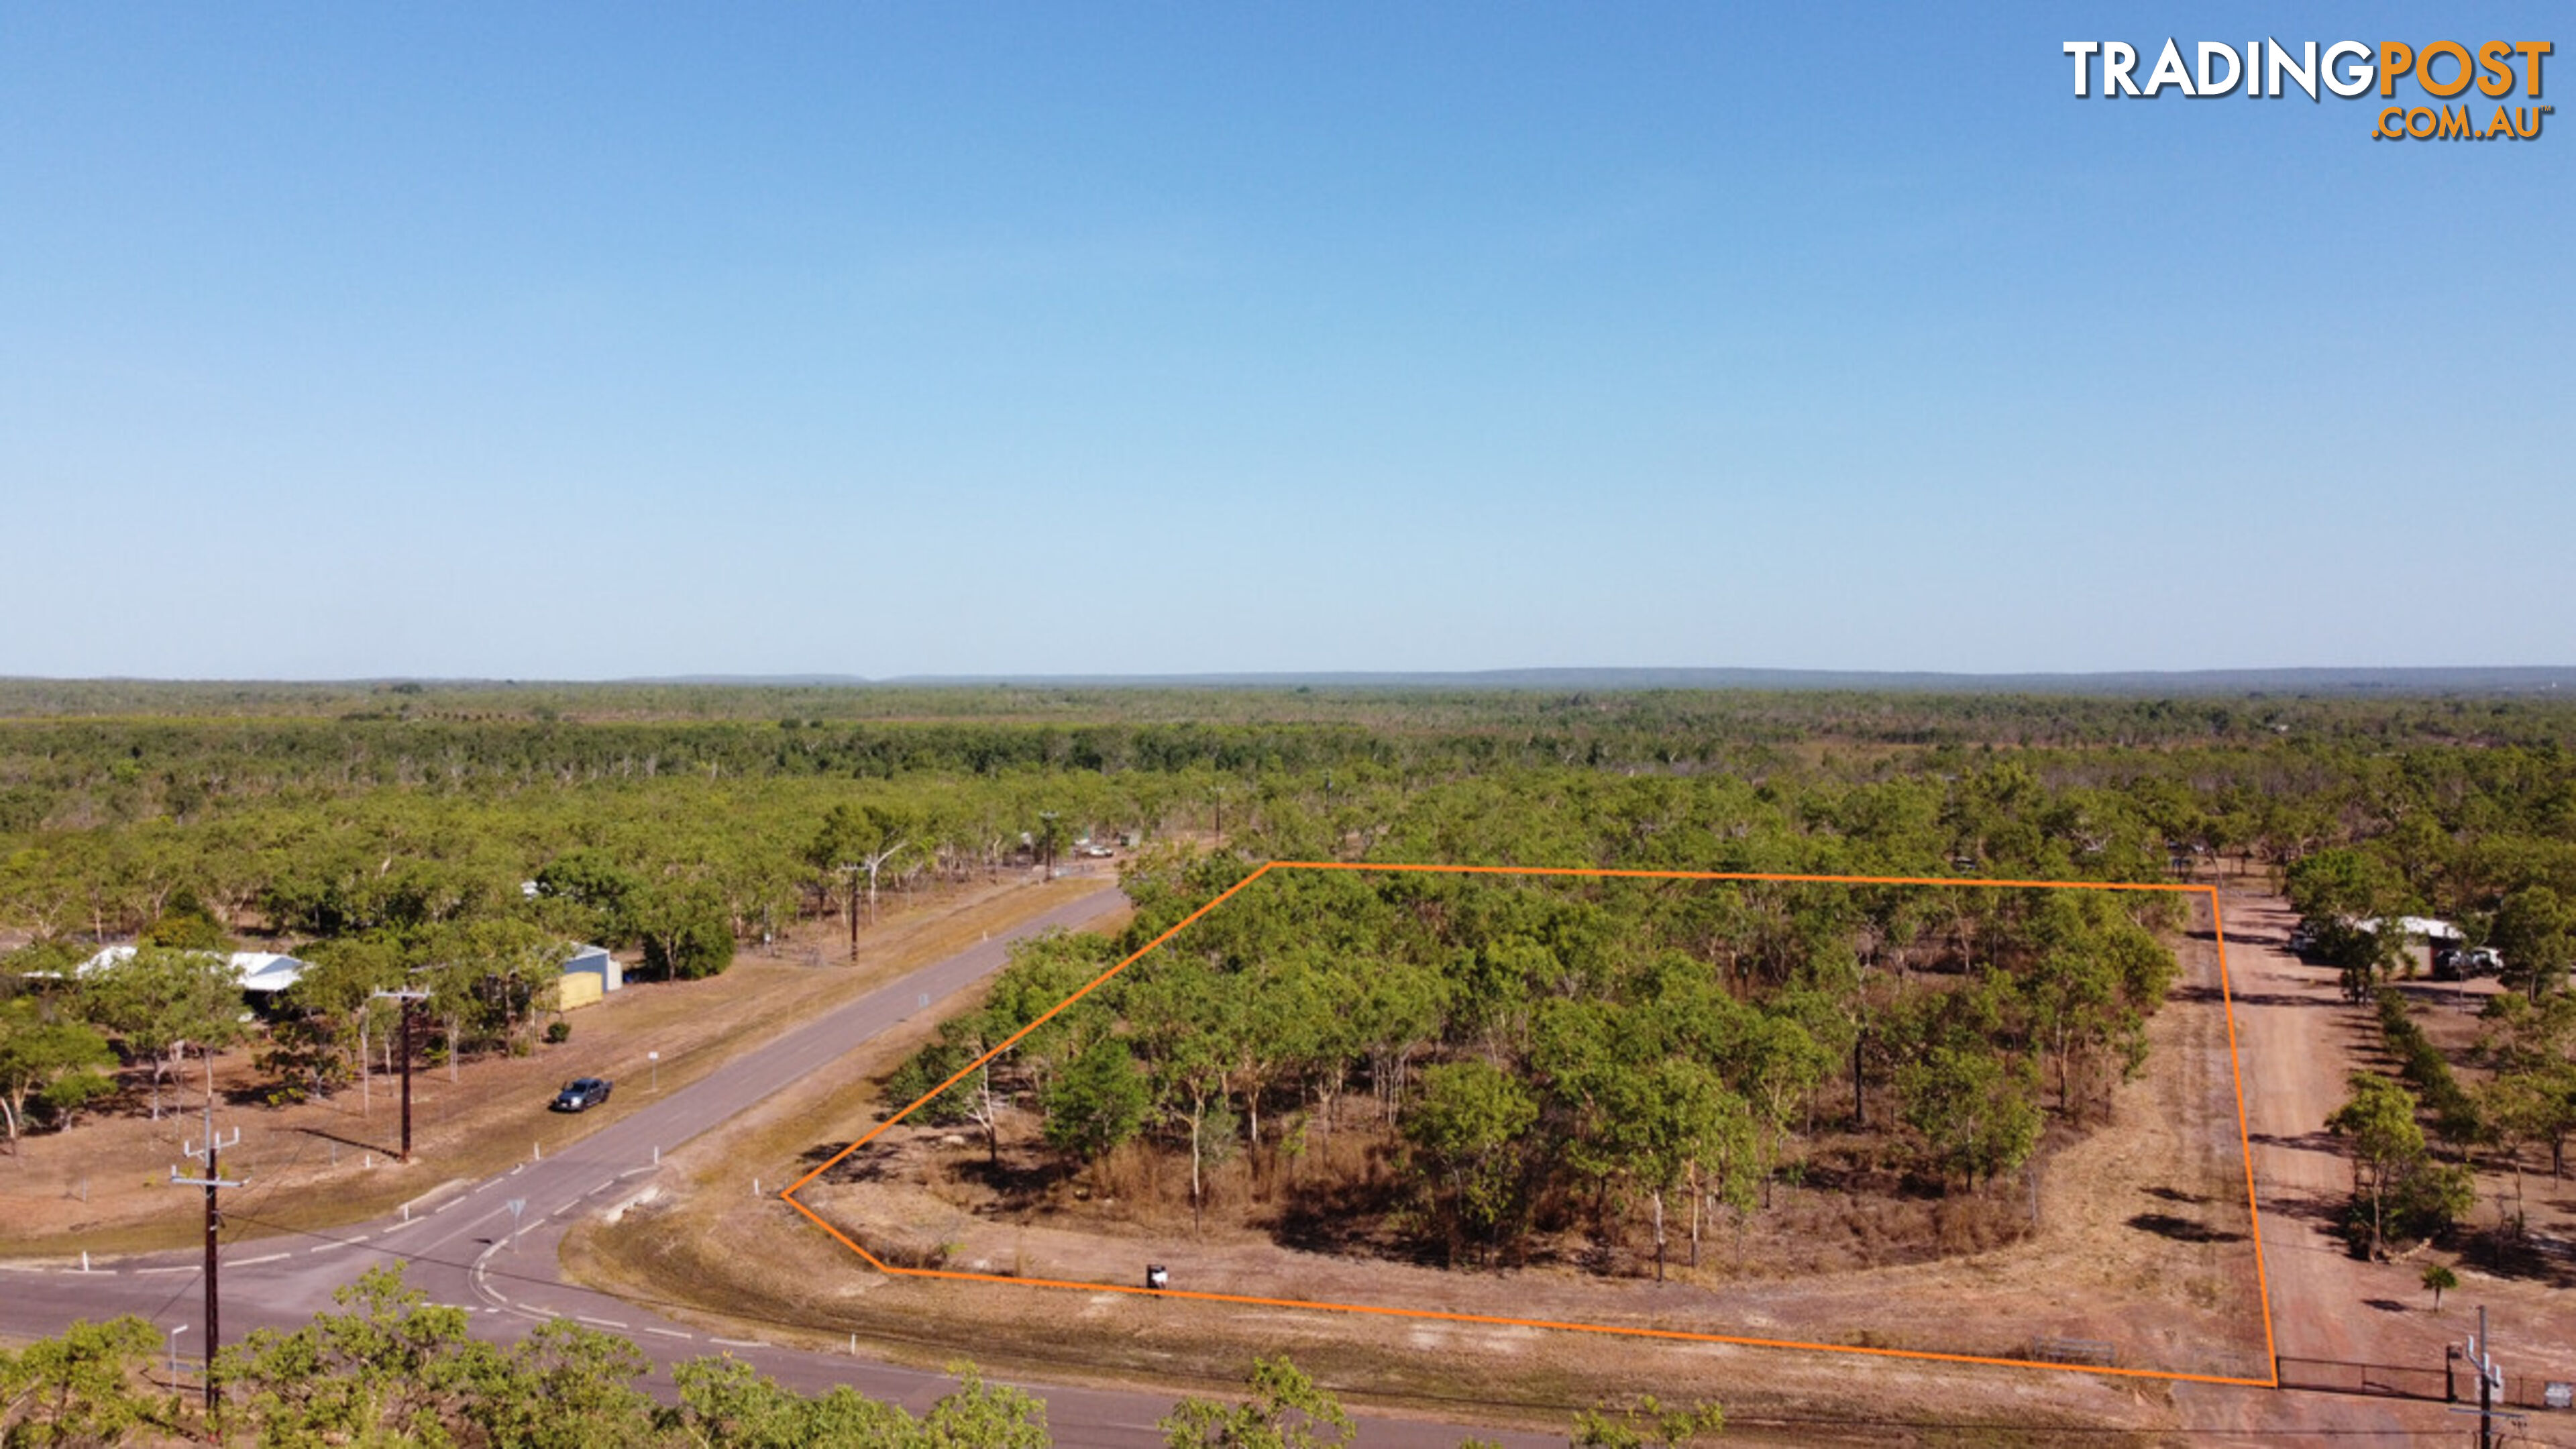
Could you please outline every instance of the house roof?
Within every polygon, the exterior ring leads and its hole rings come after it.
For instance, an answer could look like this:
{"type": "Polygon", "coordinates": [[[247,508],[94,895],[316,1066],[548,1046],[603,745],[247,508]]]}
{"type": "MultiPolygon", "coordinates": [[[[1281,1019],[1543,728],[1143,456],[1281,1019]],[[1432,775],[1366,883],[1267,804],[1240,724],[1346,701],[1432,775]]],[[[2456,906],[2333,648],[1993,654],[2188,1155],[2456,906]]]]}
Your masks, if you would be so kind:
{"type": "MultiPolygon", "coordinates": [[[[2431,941],[2463,940],[2463,933],[2455,924],[2439,919],[2414,916],[2399,917],[2399,926],[2407,935],[2431,941]]],[[[2375,934],[2380,926],[2380,919],[2375,917],[2354,922],[2355,928],[2375,934]]]]}
{"type": "MultiPolygon", "coordinates": [[[[235,952],[221,957],[232,970],[243,990],[259,994],[272,994],[292,987],[310,965],[298,958],[277,953],[235,952]]],[[[137,950],[134,945],[106,947],[75,968],[75,975],[86,976],[95,971],[109,969],[133,958],[137,950]]],[[[217,953],[191,953],[211,956],[217,953]]]]}

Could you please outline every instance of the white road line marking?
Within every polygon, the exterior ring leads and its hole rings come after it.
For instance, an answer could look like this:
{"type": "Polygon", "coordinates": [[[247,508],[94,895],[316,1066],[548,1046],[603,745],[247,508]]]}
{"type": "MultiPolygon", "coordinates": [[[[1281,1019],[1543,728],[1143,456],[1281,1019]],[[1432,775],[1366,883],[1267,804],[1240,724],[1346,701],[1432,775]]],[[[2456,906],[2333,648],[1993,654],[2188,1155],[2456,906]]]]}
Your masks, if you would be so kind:
{"type": "Polygon", "coordinates": [[[674,1330],[648,1326],[641,1327],[640,1331],[666,1337],[684,1340],[691,1340],[694,1336],[688,1333],[674,1330]]]}
{"type": "Polygon", "coordinates": [[[251,1258],[234,1260],[233,1267],[243,1267],[281,1260],[290,1255],[282,1252],[251,1258]]]}
{"type": "Polygon", "coordinates": [[[194,1266],[182,1266],[178,1267],[162,1267],[140,1268],[133,1270],[138,1274],[194,1273],[200,1270],[194,1266]]]}
{"type": "Polygon", "coordinates": [[[713,1344],[730,1347],[753,1348],[763,1348],[768,1345],[759,1341],[739,1340],[711,1336],[706,1340],[713,1344]]]}
{"type": "Polygon", "coordinates": [[[627,1324],[616,1321],[584,1315],[573,1315],[581,1322],[607,1328],[622,1330],[629,1328],[627,1324]]]}

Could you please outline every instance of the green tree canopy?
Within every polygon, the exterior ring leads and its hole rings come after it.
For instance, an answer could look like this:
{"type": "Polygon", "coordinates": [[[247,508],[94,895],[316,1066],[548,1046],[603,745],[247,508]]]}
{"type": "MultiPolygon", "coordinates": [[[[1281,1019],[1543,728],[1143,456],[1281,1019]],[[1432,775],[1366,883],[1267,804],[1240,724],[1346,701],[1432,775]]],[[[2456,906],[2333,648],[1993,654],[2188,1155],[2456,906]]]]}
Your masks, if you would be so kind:
{"type": "Polygon", "coordinates": [[[1159,1422],[1168,1449],[1340,1449],[1353,1441],[1357,1427],[1338,1401],[1285,1357],[1257,1358],[1249,1378],[1251,1398],[1238,1404],[1190,1397],[1182,1400],[1159,1422]]]}

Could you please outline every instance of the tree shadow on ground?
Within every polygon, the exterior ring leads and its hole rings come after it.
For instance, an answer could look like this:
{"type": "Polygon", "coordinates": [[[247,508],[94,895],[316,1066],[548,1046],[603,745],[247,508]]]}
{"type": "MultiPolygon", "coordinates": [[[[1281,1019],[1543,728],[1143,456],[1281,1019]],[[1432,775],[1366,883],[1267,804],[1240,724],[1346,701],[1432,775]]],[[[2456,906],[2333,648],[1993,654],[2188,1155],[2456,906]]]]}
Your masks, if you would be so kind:
{"type": "Polygon", "coordinates": [[[2560,1288],[2576,1287],[2576,1260],[2547,1250],[2547,1246],[2528,1235],[2503,1238],[2493,1231],[2478,1234],[2462,1253],[2463,1262],[2498,1277],[2541,1283],[2560,1288]]]}
{"type": "Polygon", "coordinates": [[[2285,993],[2237,991],[2232,994],[2224,993],[2217,987],[2197,984],[2184,984],[2174,988],[2171,994],[2172,1000],[2201,1004],[2216,1004],[2226,1000],[2237,1006],[2252,1006],[2310,1008],[2332,1008],[2347,1004],[2331,999],[2285,993]]]}
{"type": "Polygon", "coordinates": [[[2245,1240],[2246,1234],[2213,1228],[2199,1222],[2171,1214],[2150,1212],[2134,1215],[2126,1221],[2128,1226],[2181,1242],[2202,1243],[2236,1242],[2245,1240]]]}
{"type": "Polygon", "coordinates": [[[997,1194],[1000,1210],[1019,1211],[1042,1204],[1054,1186],[1078,1169],[1060,1160],[1023,1161],[1008,1155],[998,1162],[980,1156],[955,1164],[951,1170],[957,1178],[977,1182],[997,1194]]]}
{"type": "MultiPolygon", "coordinates": [[[[1271,1238],[1283,1248],[1317,1253],[1374,1258],[1433,1267],[1448,1266],[1447,1246],[1428,1233],[1405,1233],[1389,1227],[1390,1210],[1399,1205],[1384,1184],[1360,1182],[1327,1186],[1306,1184],[1290,1193],[1271,1224],[1271,1238]]],[[[1458,1266],[1470,1264],[1470,1252],[1462,1251],[1458,1266]]]]}
{"type": "Polygon", "coordinates": [[[2256,1132],[2247,1134],[2247,1140],[2252,1143],[2286,1148],[2291,1150],[2315,1152],[2341,1156],[2341,1143],[2331,1132],[2319,1130],[2293,1136],[2273,1133],[2256,1132]]]}
{"type": "Polygon", "coordinates": [[[2339,1195],[2332,1197],[2302,1194],[2282,1196],[2266,1203],[2263,1209],[2266,1215],[2304,1222],[2339,1231],[2344,1225],[2349,1204],[2348,1199],[2339,1195]]]}
{"type": "MultiPolygon", "coordinates": [[[[818,1180],[833,1185],[884,1181],[889,1177],[893,1159],[892,1153],[876,1152],[853,1153],[835,1165],[818,1180]]],[[[830,1160],[848,1147],[848,1143],[824,1142],[810,1147],[799,1155],[799,1161],[810,1169],[830,1160]]]]}

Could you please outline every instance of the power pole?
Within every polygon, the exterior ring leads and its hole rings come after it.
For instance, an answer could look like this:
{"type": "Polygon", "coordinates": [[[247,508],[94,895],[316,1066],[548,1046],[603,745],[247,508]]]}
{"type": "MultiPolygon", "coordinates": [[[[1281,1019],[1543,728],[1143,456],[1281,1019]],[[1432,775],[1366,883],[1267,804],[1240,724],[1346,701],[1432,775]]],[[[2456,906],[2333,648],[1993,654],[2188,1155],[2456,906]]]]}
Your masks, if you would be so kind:
{"type": "Polygon", "coordinates": [[[2494,1362],[2490,1349],[2486,1307],[2482,1304],[2479,1310],[2479,1342],[2476,1352],[2482,1356],[2480,1379],[2480,1412],[2479,1449],[2492,1449],[2493,1435],[2492,1425],[2494,1362]]]}
{"type": "Polygon", "coordinates": [[[2479,1403],[2475,1410],[2462,1407],[2452,1409],[2453,1413],[2476,1413],[2479,1418],[2477,1443],[2480,1449],[2496,1449],[2494,1421],[2499,1418],[2520,1422],[2529,1416],[2499,1410],[2494,1407],[2494,1396],[2503,1386],[2503,1372],[2491,1352],[2486,1307],[2480,1305],[2478,1334],[2469,1341],[2463,1356],[2478,1377],[2479,1403]]]}
{"type": "Polygon", "coordinates": [[[205,1350],[204,1403],[210,1426],[218,1404],[218,1388],[214,1370],[215,1356],[219,1341],[218,1235],[221,1222],[218,1193],[221,1188],[244,1186],[246,1180],[227,1180],[221,1176],[218,1159],[221,1149],[238,1144],[241,1134],[236,1127],[228,1139],[217,1139],[212,1122],[212,1101],[210,1096],[205,1109],[206,1137],[202,1148],[183,1143],[183,1156],[204,1161],[204,1175],[184,1178],[177,1167],[171,1168],[170,1185],[201,1187],[204,1195],[204,1258],[203,1263],[205,1350]]]}
{"type": "Polygon", "coordinates": [[[408,1164],[411,1159],[412,1137],[412,1077],[413,1039],[412,1032],[414,1003],[426,999],[428,993],[415,987],[397,990],[379,990],[372,993],[373,998],[395,1000],[399,1003],[401,1074],[401,1132],[399,1161],[408,1164]]]}
{"type": "Polygon", "coordinates": [[[858,875],[866,866],[858,863],[845,863],[839,867],[847,882],[845,886],[849,932],[849,958],[854,961],[858,958],[859,942],[858,897],[858,875]]]}

